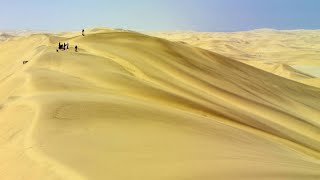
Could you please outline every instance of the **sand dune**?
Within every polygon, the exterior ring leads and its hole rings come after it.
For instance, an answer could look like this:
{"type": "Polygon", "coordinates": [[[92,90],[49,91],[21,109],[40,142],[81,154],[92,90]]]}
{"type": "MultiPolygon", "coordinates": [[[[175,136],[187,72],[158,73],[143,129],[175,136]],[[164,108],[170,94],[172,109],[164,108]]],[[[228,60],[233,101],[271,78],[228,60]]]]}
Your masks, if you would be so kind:
{"type": "Polygon", "coordinates": [[[320,67],[319,59],[320,55],[320,30],[295,30],[283,31],[268,29],[260,29],[256,30],[243,32],[232,32],[228,33],[222,32],[209,33],[203,32],[185,32],[149,33],[151,35],[175,41],[186,43],[212,51],[259,68],[272,73],[298,82],[317,87],[320,87],[320,77],[319,79],[320,67]],[[305,76],[306,73],[310,76],[305,76]]]}
{"type": "Polygon", "coordinates": [[[83,37],[79,33],[39,34],[16,38],[0,44],[0,179],[129,179],[146,180],[167,179],[178,180],[183,179],[206,180],[219,179],[223,180],[240,179],[320,179],[320,103],[320,89],[286,79],[212,52],[181,43],[177,43],[133,32],[108,29],[93,29],[83,37]],[[71,50],[56,52],[56,47],[59,42],[70,42],[71,50]],[[79,53],[72,50],[75,45],[79,45],[79,53]],[[28,60],[28,64],[22,65],[22,60],[28,60]]]}
{"type": "Polygon", "coordinates": [[[0,42],[3,41],[5,41],[9,39],[14,37],[14,36],[7,33],[0,33],[0,42]]]}
{"type": "Polygon", "coordinates": [[[14,30],[16,31],[10,30],[0,30],[0,44],[3,41],[8,41],[6,40],[12,39],[18,37],[30,35],[40,33],[40,32],[33,31],[27,30],[14,30]]]}

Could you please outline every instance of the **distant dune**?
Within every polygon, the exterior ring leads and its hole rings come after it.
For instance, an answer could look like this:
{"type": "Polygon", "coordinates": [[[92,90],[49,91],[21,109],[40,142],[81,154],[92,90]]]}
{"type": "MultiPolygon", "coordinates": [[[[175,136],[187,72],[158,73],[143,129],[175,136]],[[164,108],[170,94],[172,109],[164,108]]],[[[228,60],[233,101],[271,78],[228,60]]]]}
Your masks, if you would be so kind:
{"type": "Polygon", "coordinates": [[[86,31],[86,36],[82,36],[80,32],[72,32],[56,34],[36,34],[19,37],[0,43],[0,179],[5,180],[28,179],[37,179],[56,180],[61,179],[128,180],[254,180],[258,179],[269,180],[295,180],[299,179],[314,180],[320,179],[320,89],[287,79],[254,67],[247,64],[263,61],[262,66],[270,61],[269,57],[277,63],[269,65],[272,72],[289,72],[303,79],[314,78],[309,74],[292,70],[291,63],[296,65],[308,63],[315,65],[318,55],[314,49],[319,48],[316,35],[302,36],[295,40],[296,34],[291,39],[281,40],[281,35],[265,36],[265,40],[258,40],[262,34],[253,32],[228,34],[205,34],[191,33],[175,35],[177,41],[183,41],[188,43],[174,42],[134,32],[101,28],[86,31]],[[70,50],[55,52],[59,42],[69,42],[70,50]],[[295,49],[304,48],[308,41],[313,44],[307,55],[295,49]],[[254,56],[249,52],[260,53],[260,58],[254,56]],[[267,54],[267,46],[274,46],[267,54]],[[287,40],[292,47],[282,44],[287,40]],[[74,45],[78,45],[78,53],[74,49],[74,45]],[[21,61],[28,61],[24,66],[21,61]],[[306,60],[300,62],[302,56],[306,60]],[[205,50],[194,46],[211,50],[205,50]]]}
{"type": "Polygon", "coordinates": [[[3,41],[5,41],[13,37],[14,37],[14,36],[7,33],[0,33],[0,42],[3,41]]]}
{"type": "Polygon", "coordinates": [[[232,32],[228,33],[220,32],[213,33],[199,32],[170,32],[150,33],[151,35],[175,41],[182,42],[209,50],[243,62],[258,68],[295,81],[320,88],[320,30],[294,30],[282,31],[270,29],[258,29],[258,30],[239,32],[232,32]],[[287,67],[285,68],[278,69],[279,67],[287,67]],[[306,73],[310,76],[305,76],[306,73]]]}

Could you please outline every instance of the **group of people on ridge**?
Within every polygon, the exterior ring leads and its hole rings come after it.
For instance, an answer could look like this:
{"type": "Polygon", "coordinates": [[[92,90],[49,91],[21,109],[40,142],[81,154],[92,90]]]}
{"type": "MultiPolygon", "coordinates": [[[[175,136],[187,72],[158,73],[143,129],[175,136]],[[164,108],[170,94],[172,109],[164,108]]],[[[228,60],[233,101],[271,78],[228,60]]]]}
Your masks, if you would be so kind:
{"type": "MultiPolygon", "coordinates": [[[[69,43],[63,43],[63,44],[60,42],[59,41],[58,48],[56,51],[59,52],[59,50],[64,50],[69,49],[69,43]]],[[[77,44],[75,47],[75,52],[79,51],[78,50],[77,44]]]]}
{"type": "Polygon", "coordinates": [[[65,43],[61,44],[59,41],[58,49],[63,49],[64,50],[69,49],[69,43],[65,43]]]}
{"type": "MultiPolygon", "coordinates": [[[[69,43],[63,43],[63,44],[60,42],[59,41],[58,48],[56,51],[59,52],[59,50],[64,50],[69,49],[69,43]]],[[[75,48],[75,52],[78,52],[78,47],[76,44],[75,48]]],[[[84,28],[82,31],[82,36],[86,36],[84,34],[84,28]]]]}

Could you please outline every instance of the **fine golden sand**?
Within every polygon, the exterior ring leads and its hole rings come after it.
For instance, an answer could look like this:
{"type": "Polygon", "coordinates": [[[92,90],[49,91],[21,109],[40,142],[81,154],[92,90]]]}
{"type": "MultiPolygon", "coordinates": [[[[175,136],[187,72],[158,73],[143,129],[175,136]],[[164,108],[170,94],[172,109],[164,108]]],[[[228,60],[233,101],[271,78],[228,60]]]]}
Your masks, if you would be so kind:
{"type": "MultiPolygon", "coordinates": [[[[36,34],[12,38],[0,42],[0,180],[16,180],[20,179],[33,180],[83,179],[102,180],[235,180],[283,180],[320,179],[320,89],[281,77],[241,62],[247,60],[240,56],[238,61],[219,54],[180,42],[174,42],[129,31],[96,28],[86,32],[86,37],[77,32],[54,34],[36,34]],[[70,50],[56,52],[58,42],[69,42],[70,50]],[[76,44],[79,48],[79,52],[73,51],[76,44]],[[23,65],[21,61],[30,61],[23,65]]],[[[268,61],[268,53],[264,52],[264,62],[268,61]]],[[[257,44],[250,47],[262,48],[263,44],[257,44]]],[[[231,52],[224,55],[239,57],[231,52]]],[[[302,78],[314,77],[306,73],[302,78]]]]}
{"type": "Polygon", "coordinates": [[[242,62],[283,77],[302,83],[320,88],[320,30],[297,30],[281,31],[269,29],[261,29],[245,32],[231,32],[233,33],[217,32],[213,33],[207,32],[185,32],[149,33],[149,34],[174,41],[186,43],[212,51],[242,62]]]}

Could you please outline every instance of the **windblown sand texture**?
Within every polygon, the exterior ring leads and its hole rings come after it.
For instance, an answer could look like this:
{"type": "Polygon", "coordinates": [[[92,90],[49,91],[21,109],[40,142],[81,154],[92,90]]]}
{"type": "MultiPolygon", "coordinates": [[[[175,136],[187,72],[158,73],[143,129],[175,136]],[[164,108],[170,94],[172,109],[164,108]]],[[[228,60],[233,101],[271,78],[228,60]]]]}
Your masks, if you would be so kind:
{"type": "Polygon", "coordinates": [[[213,32],[172,32],[148,33],[150,34],[159,37],[182,43],[186,43],[212,51],[253,66],[272,73],[295,81],[320,88],[320,30],[291,30],[283,31],[268,29],[261,29],[257,30],[240,32],[213,32]]]}
{"type": "MultiPolygon", "coordinates": [[[[55,34],[37,34],[13,38],[0,42],[0,180],[30,179],[35,180],[81,179],[104,180],[232,180],[236,179],[247,180],[283,180],[320,179],[320,89],[293,81],[256,68],[216,53],[182,43],[173,42],[129,31],[96,28],[86,32],[84,37],[78,32],[55,34]],[[56,52],[58,42],[67,42],[72,46],[70,50],[56,52]],[[76,44],[79,48],[79,52],[73,51],[76,44]],[[23,65],[21,61],[30,61],[23,65]]],[[[257,49],[262,44],[256,44],[257,49]]]]}

